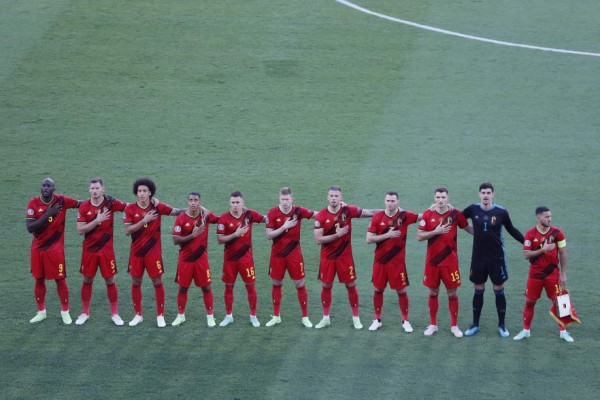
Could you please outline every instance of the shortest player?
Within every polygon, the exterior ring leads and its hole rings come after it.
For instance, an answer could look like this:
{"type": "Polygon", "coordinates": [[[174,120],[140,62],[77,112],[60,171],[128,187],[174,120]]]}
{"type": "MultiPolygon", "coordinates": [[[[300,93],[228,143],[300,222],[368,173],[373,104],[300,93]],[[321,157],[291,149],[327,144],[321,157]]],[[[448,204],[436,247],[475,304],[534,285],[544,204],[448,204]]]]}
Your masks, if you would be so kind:
{"type": "MultiPolygon", "coordinates": [[[[566,240],[564,233],[558,228],[552,226],[552,213],[548,207],[542,206],[536,208],[537,225],[526,232],[523,248],[525,258],[529,260],[530,266],[525,295],[526,300],[523,315],[523,330],[513,338],[518,341],[531,336],[530,329],[536,303],[544,289],[548,298],[553,302],[561,292],[562,287],[566,282],[567,265],[566,240]]],[[[559,325],[559,337],[569,343],[574,340],[564,326],[559,325]]]]}
{"type": "Polygon", "coordinates": [[[175,280],[179,285],[177,300],[178,308],[178,314],[171,326],[178,326],[186,321],[185,312],[188,296],[188,290],[192,282],[202,290],[207,317],[207,325],[213,328],[216,324],[213,314],[214,297],[211,287],[211,273],[209,265],[207,247],[208,229],[206,229],[207,224],[214,224],[218,222],[218,217],[201,206],[201,195],[197,192],[191,192],[188,196],[188,209],[176,218],[172,232],[174,244],[180,246],[177,274],[175,280]]]}

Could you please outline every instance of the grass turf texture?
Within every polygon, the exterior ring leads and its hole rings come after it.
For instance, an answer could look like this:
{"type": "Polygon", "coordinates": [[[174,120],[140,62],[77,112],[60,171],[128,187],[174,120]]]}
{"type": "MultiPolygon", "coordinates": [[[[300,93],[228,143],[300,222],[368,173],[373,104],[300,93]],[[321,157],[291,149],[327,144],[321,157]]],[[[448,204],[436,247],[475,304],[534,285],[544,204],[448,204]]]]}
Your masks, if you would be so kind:
{"type": "MultiPolygon", "coordinates": [[[[2,228],[0,244],[5,267],[0,277],[3,317],[0,339],[0,399],[201,397],[210,399],[407,397],[412,398],[591,398],[598,390],[596,287],[594,281],[593,200],[600,195],[597,186],[599,59],[501,47],[439,35],[367,16],[330,1],[307,2],[77,1],[42,2],[4,2],[0,7],[1,53],[0,131],[3,168],[0,191],[2,228]],[[39,193],[39,183],[46,175],[56,179],[58,192],[86,199],[88,178],[102,175],[109,193],[132,202],[131,183],[142,174],[155,178],[160,200],[183,207],[188,191],[200,190],[205,206],[218,213],[225,212],[230,191],[243,190],[248,206],[264,212],[277,203],[277,189],[288,184],[296,191],[296,202],[316,210],[324,206],[327,186],[341,184],[347,202],[369,208],[382,207],[385,190],[398,189],[403,207],[419,212],[431,204],[435,186],[448,185],[452,203],[460,208],[475,200],[478,183],[490,179],[496,186],[496,201],[508,208],[517,227],[523,231],[535,224],[534,206],[548,204],[568,240],[570,284],[583,325],[571,329],[576,340],[571,346],[559,340],[545,297],[538,303],[531,338],[520,344],[497,337],[492,292],[488,285],[480,335],[457,340],[449,334],[446,301],[441,295],[438,335],[424,339],[422,332],[428,323],[426,291],[420,283],[426,245],[416,242],[414,226],[409,231],[407,262],[412,285],[409,289],[414,334],[402,334],[395,294],[386,290],[383,328],[375,333],[352,329],[345,288],[334,285],[331,327],[321,331],[302,328],[294,287],[286,278],[282,309],[283,324],[255,330],[248,324],[245,291],[237,282],[234,326],[207,329],[199,290],[191,289],[185,325],[158,330],[155,325],[152,286],[144,278],[144,323],[136,328],[116,327],[110,322],[104,284],[96,278],[90,320],[83,327],[62,326],[54,283],[48,282],[48,320],[33,326],[28,323],[35,311],[28,262],[30,239],[23,222],[26,201],[39,193]]],[[[536,2],[525,7],[518,3],[371,1],[359,4],[404,19],[476,35],[543,46],[597,52],[597,3],[536,2]]],[[[520,330],[527,265],[516,242],[507,237],[510,272],[507,324],[512,336],[520,330]]],[[[372,289],[369,281],[373,247],[364,243],[367,220],[356,222],[354,244],[363,322],[367,327],[372,317],[372,289]]],[[[72,317],[79,315],[81,278],[77,272],[82,239],[75,234],[75,212],[68,212],[66,246],[72,317]]],[[[258,316],[264,326],[271,312],[267,267],[269,247],[258,224],[254,242],[259,300],[258,316]]],[[[321,314],[317,273],[318,250],[307,222],[303,234],[311,319],[316,323],[321,314]]],[[[168,324],[176,315],[174,275],[177,249],[169,243],[173,218],[164,218],[163,235],[168,324]]],[[[127,322],[133,315],[126,266],[129,242],[117,225],[115,243],[118,259],[121,314],[127,322]]],[[[462,275],[460,327],[469,327],[472,286],[467,279],[471,239],[460,235],[462,275]]],[[[224,313],[220,275],[222,251],[211,232],[209,251],[214,276],[215,314],[219,322],[224,313]]]]}

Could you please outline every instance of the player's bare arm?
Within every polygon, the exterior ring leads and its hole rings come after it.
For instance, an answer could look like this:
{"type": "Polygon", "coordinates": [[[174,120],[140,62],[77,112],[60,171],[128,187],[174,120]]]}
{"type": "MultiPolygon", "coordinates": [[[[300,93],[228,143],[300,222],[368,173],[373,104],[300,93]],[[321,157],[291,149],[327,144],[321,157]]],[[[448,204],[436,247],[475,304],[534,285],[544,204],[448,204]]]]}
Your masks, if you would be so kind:
{"type": "Polygon", "coordinates": [[[560,275],[559,279],[560,283],[564,286],[566,284],[567,278],[567,256],[566,247],[563,246],[558,249],[558,254],[560,266],[560,275]]]}
{"type": "Polygon", "coordinates": [[[383,211],[382,209],[362,209],[362,212],[359,218],[369,218],[373,216],[376,212],[383,211]]]}

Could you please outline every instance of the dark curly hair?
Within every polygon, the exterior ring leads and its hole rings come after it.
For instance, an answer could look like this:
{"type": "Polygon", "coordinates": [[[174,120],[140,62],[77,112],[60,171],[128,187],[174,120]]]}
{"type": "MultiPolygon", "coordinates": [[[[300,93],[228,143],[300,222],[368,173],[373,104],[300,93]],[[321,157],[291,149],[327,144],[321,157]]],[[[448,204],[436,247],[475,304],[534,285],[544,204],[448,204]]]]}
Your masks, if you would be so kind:
{"type": "Polygon", "coordinates": [[[149,179],[151,178],[143,177],[145,178],[140,178],[135,181],[133,185],[133,194],[136,195],[138,190],[139,186],[147,186],[150,192],[151,197],[155,195],[156,191],[156,186],[153,180],[149,179]]]}

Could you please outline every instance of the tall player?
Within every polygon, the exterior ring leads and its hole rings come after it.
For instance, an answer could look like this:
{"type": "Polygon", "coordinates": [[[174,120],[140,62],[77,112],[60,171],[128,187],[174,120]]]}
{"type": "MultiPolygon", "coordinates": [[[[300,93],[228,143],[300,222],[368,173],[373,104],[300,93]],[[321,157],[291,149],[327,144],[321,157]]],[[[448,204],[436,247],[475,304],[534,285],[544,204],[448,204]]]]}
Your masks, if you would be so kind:
{"type": "Polygon", "coordinates": [[[391,288],[397,292],[402,319],[402,326],[405,332],[410,333],[413,329],[408,319],[409,301],[406,289],[409,283],[405,261],[407,231],[409,225],[417,222],[422,215],[400,209],[398,192],[390,191],[385,194],[385,210],[375,213],[368,228],[366,239],[367,243],[376,243],[373,267],[372,280],[374,288],[374,294],[373,298],[375,314],[375,319],[368,329],[373,332],[382,326],[381,315],[384,299],[384,291],[389,281],[391,288]]]}
{"type": "Polygon", "coordinates": [[[279,205],[269,210],[267,217],[266,232],[267,239],[272,241],[269,272],[272,282],[273,317],[265,326],[271,326],[281,323],[280,310],[282,295],[282,284],[286,268],[296,288],[302,314],[302,324],[309,329],[313,326],[308,317],[308,296],[304,281],[305,275],[305,267],[300,245],[300,234],[301,220],[313,218],[315,212],[306,208],[293,205],[293,193],[290,188],[286,187],[279,190],[279,205]]]}
{"type": "Polygon", "coordinates": [[[188,290],[193,280],[197,287],[201,287],[207,318],[207,325],[213,328],[216,324],[213,312],[214,298],[211,286],[212,280],[208,257],[208,224],[214,224],[218,222],[218,216],[201,206],[201,195],[197,192],[191,192],[188,196],[188,209],[176,218],[172,232],[174,244],[180,246],[177,271],[175,282],[179,285],[177,300],[178,308],[178,314],[171,326],[178,326],[186,321],[185,312],[188,296],[188,290]]]}
{"type": "Polygon", "coordinates": [[[33,234],[31,250],[31,272],[35,282],[34,291],[38,312],[29,322],[36,323],[44,320],[47,316],[45,303],[46,291],[46,285],[45,280],[55,280],[59,299],[61,304],[61,316],[64,324],[68,325],[72,323],[69,311],[69,294],[66,282],[66,270],[64,244],[64,237],[66,210],[70,208],[76,208],[80,205],[80,201],[68,196],[55,194],[55,182],[50,178],[45,178],[41,184],[41,196],[33,198],[28,202],[26,216],[26,226],[29,233],[33,234]]]}
{"type": "Polygon", "coordinates": [[[224,300],[226,308],[226,316],[219,325],[223,327],[233,323],[234,284],[239,273],[246,287],[250,312],[250,323],[255,327],[261,327],[256,315],[257,295],[255,285],[255,272],[252,248],[252,224],[266,222],[266,217],[255,210],[245,208],[245,203],[242,193],[238,191],[231,192],[229,203],[231,209],[220,216],[217,229],[217,239],[220,244],[224,244],[224,255],[222,280],[225,284],[224,300]]]}
{"type": "Polygon", "coordinates": [[[82,250],[82,258],[80,272],[84,278],[81,290],[82,312],[76,320],[76,325],[82,325],[90,318],[90,306],[94,278],[99,268],[106,285],[107,296],[109,300],[112,320],[115,325],[120,326],[124,324],[118,312],[118,291],[115,281],[117,270],[113,240],[114,232],[114,212],[122,212],[126,208],[126,203],[106,195],[102,178],[92,178],[89,184],[89,191],[91,198],[85,201],[80,205],[77,220],[77,230],[79,234],[84,235],[82,250]]]}
{"type": "Polygon", "coordinates": [[[426,262],[423,283],[429,290],[429,300],[430,324],[424,332],[424,336],[430,336],[438,331],[437,320],[439,285],[443,282],[446,288],[448,297],[448,303],[451,319],[451,331],[455,337],[462,337],[463,333],[458,326],[458,320],[459,302],[457,294],[457,289],[461,283],[457,250],[457,227],[463,229],[472,234],[473,230],[464,216],[459,210],[451,208],[448,204],[449,199],[448,190],[442,187],[435,190],[434,199],[435,203],[433,209],[424,210],[416,238],[420,241],[427,240],[426,262]]]}
{"type": "Polygon", "coordinates": [[[316,242],[321,246],[319,276],[322,283],[321,297],[323,312],[323,318],[314,328],[320,329],[330,325],[330,312],[332,296],[332,288],[335,277],[337,274],[339,282],[345,285],[348,293],[348,297],[352,312],[353,325],[355,329],[362,329],[362,324],[359,315],[359,296],[356,287],[356,265],[353,258],[351,241],[352,227],[352,218],[364,218],[373,216],[375,212],[381,210],[368,210],[342,203],[342,192],[339,186],[331,186],[328,190],[327,199],[328,203],[327,207],[320,211],[315,218],[314,235],[316,242]]]}
{"type": "Polygon", "coordinates": [[[127,205],[123,218],[125,233],[131,237],[131,242],[129,262],[129,272],[132,278],[132,298],[135,314],[134,318],[129,322],[129,326],[135,326],[143,322],[142,307],[142,292],[141,288],[144,270],[146,270],[153,283],[156,298],[157,316],[157,326],[161,328],[166,326],[164,315],[165,292],[161,277],[164,273],[161,242],[161,215],[178,215],[184,210],[175,208],[163,203],[153,204],[152,199],[156,192],[156,185],[150,178],[140,178],[133,183],[133,192],[137,197],[137,201],[127,205]]]}
{"type": "MultiPolygon", "coordinates": [[[[525,295],[525,305],[523,313],[523,330],[515,336],[513,340],[522,340],[531,336],[530,329],[537,300],[541,297],[542,290],[545,290],[548,298],[553,302],[567,281],[567,263],[566,240],[565,236],[561,229],[552,226],[552,213],[548,207],[540,206],[535,209],[537,225],[526,232],[523,248],[525,258],[530,261],[530,266],[525,295]]],[[[564,326],[559,325],[559,337],[567,342],[575,342],[564,326]]]]}
{"type": "Polygon", "coordinates": [[[485,286],[488,276],[492,282],[498,318],[498,332],[501,337],[508,337],[509,333],[505,326],[506,302],[504,291],[504,283],[508,279],[508,275],[502,231],[503,225],[511,236],[522,244],[524,240],[523,234],[513,225],[507,210],[501,206],[494,203],[494,189],[491,183],[482,183],[479,187],[479,193],[480,203],[470,205],[463,210],[463,214],[467,219],[471,219],[474,232],[470,275],[469,279],[474,283],[473,308],[473,321],[470,327],[465,332],[465,336],[472,336],[480,331],[479,326],[480,317],[483,306],[485,286]]]}

